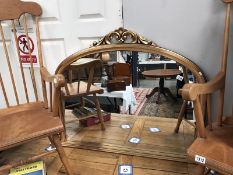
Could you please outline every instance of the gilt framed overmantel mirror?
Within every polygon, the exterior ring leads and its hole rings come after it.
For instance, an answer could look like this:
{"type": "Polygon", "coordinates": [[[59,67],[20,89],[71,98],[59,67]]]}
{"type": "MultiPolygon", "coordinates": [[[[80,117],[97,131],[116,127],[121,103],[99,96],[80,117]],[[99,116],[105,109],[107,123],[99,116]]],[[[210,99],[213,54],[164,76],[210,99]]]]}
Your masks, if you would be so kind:
{"type": "MultiPolygon", "coordinates": [[[[114,110],[108,112],[118,112],[124,114],[128,113],[133,114],[140,115],[164,117],[177,118],[184,103],[180,96],[179,91],[185,83],[194,83],[192,82],[203,83],[206,81],[204,74],[198,66],[188,58],[166,48],[160,46],[155,42],[146,39],[135,32],[122,28],[121,28],[109,33],[99,40],[93,43],[90,47],[73,54],[60,63],[56,70],[56,74],[63,74],[66,78],[66,82],[69,83],[87,78],[87,71],[81,70],[79,66],[75,71],[75,64],[81,60],[96,59],[100,59],[102,63],[100,66],[96,65],[93,81],[92,83],[97,86],[106,90],[100,97],[107,97],[114,109],[114,110]],[[122,91],[127,91],[128,95],[121,95],[120,107],[116,106],[116,100],[112,94],[116,93],[113,88],[110,93],[103,84],[103,80],[107,80],[107,83],[117,79],[115,74],[119,74],[121,77],[120,81],[125,81],[126,88],[120,89],[122,91]],[[143,106],[139,99],[143,92],[145,96],[143,106]],[[128,79],[124,77],[123,72],[127,72],[128,68],[130,70],[128,73],[128,79]],[[122,69],[116,70],[119,65],[124,66],[122,69]],[[140,91],[144,88],[146,91],[140,91]],[[144,103],[148,103],[147,107],[144,103]],[[111,101],[111,97],[114,99],[111,101]]],[[[207,98],[203,97],[201,102],[206,103],[207,98]]],[[[189,115],[193,115],[193,112],[191,111],[189,115]]],[[[117,88],[122,88],[120,84],[117,88]]],[[[186,109],[183,113],[187,113],[186,109]]],[[[193,107],[189,104],[191,109],[193,107]]],[[[186,106],[188,105],[186,101],[186,106]]]]}

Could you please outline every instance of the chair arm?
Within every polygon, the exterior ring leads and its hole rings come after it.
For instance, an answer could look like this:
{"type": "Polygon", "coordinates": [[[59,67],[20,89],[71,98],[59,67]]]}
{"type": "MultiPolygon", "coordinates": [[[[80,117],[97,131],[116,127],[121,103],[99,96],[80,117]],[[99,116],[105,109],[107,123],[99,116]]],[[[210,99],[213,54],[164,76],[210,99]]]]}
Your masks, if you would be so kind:
{"type": "Polygon", "coordinates": [[[215,76],[215,78],[210,81],[206,83],[200,83],[202,84],[197,83],[189,84],[185,84],[183,88],[181,90],[182,98],[185,100],[194,101],[198,96],[199,95],[209,94],[214,92],[224,87],[225,81],[225,75],[222,71],[215,76]]]}
{"type": "Polygon", "coordinates": [[[66,82],[65,83],[65,79],[63,75],[61,74],[51,75],[47,70],[45,67],[42,67],[40,70],[42,79],[45,81],[52,83],[54,83],[55,87],[64,87],[66,82]]]}

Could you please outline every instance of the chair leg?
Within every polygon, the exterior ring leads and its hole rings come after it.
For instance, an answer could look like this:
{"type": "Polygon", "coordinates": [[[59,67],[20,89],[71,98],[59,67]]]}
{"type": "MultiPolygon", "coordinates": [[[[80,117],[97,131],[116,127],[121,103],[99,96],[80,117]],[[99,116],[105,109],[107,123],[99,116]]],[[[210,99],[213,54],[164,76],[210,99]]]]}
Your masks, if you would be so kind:
{"type": "Polygon", "coordinates": [[[64,99],[61,99],[60,106],[60,111],[61,115],[60,113],[61,120],[63,124],[64,128],[64,132],[62,134],[62,140],[64,140],[64,142],[67,138],[66,128],[65,123],[65,103],[64,99]]]}
{"type": "Polygon", "coordinates": [[[61,160],[65,168],[67,175],[74,175],[73,171],[70,166],[68,160],[68,159],[62,146],[61,143],[60,139],[58,135],[52,135],[54,136],[49,136],[49,139],[51,143],[55,146],[61,160]]]}
{"type": "Polygon", "coordinates": [[[84,107],[85,106],[85,102],[83,97],[80,97],[80,101],[81,107],[84,107]]]}
{"type": "Polygon", "coordinates": [[[183,119],[185,111],[187,105],[187,101],[184,100],[182,105],[181,108],[180,112],[179,112],[177,124],[175,129],[174,132],[177,133],[179,132],[180,125],[183,119]]]}
{"type": "Polygon", "coordinates": [[[105,127],[103,118],[100,106],[98,99],[95,93],[94,92],[93,96],[97,111],[97,114],[99,119],[101,123],[101,130],[105,130],[105,127]]]}

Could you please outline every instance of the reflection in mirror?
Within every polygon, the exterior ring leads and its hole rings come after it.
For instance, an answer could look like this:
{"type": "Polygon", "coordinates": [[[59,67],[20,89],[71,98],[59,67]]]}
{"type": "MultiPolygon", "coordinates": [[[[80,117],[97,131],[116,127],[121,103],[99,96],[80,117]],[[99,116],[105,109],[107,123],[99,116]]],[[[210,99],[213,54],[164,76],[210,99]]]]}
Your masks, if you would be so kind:
{"type": "MultiPolygon", "coordinates": [[[[79,58],[81,59],[76,60],[66,67],[66,68],[63,73],[64,76],[67,82],[70,83],[74,82],[83,81],[87,82],[89,76],[91,65],[89,66],[88,64],[93,61],[97,59],[100,60],[100,57],[99,55],[89,55],[84,58],[79,58]]],[[[95,62],[94,67],[94,74],[92,82],[99,82],[102,75],[102,67],[103,69],[102,62],[100,61],[99,62],[95,62]]]]}
{"type": "MultiPolygon", "coordinates": [[[[101,111],[96,109],[102,109],[103,117],[110,116],[109,113],[120,113],[123,115],[112,115],[113,122],[106,123],[107,128],[106,130],[111,132],[112,125],[115,133],[116,121],[118,122],[118,117],[125,121],[135,123],[131,125],[133,129],[129,130],[131,134],[139,129],[144,132],[144,128],[148,129],[149,125],[153,125],[152,120],[145,117],[135,120],[135,116],[129,117],[125,120],[127,114],[140,115],[150,117],[162,117],[175,118],[175,120],[155,119],[155,121],[167,121],[161,124],[165,126],[161,130],[168,127],[174,127],[176,133],[178,132],[180,124],[184,115],[188,119],[193,119],[192,103],[181,99],[179,91],[185,83],[189,83],[193,82],[204,83],[205,79],[199,67],[194,63],[182,55],[166,49],[132,32],[125,29],[119,29],[106,35],[91,47],[77,52],[65,59],[57,68],[56,74],[64,74],[66,78],[66,86],[62,89],[61,98],[62,103],[63,123],[65,123],[65,109],[69,109],[80,122],[85,118],[86,122],[89,119],[91,110],[91,115],[100,116],[101,111]],[[88,61],[95,62],[93,71],[91,72],[89,67],[84,66],[88,61]],[[86,89],[82,86],[78,88],[82,81],[86,82],[86,89]],[[93,89],[92,93],[89,93],[88,89],[93,89]],[[132,38],[129,43],[127,38],[132,38]],[[89,78],[92,73],[93,79],[89,78]],[[174,125],[177,120],[176,129],[174,125]]],[[[95,145],[98,150],[103,143],[102,137],[107,135],[103,132],[96,132],[95,126],[93,132],[102,138],[96,143],[96,139],[86,140],[83,138],[77,142],[95,145]]],[[[172,140],[173,140],[181,135],[171,134],[169,129],[172,140]]],[[[204,97],[200,100],[206,104],[204,97]]],[[[100,129],[104,129],[103,121],[100,129]]],[[[183,140],[179,148],[183,148],[183,140]]],[[[154,152],[150,149],[145,152],[154,152]]],[[[111,140],[112,134],[111,135],[107,140],[111,140]]],[[[159,127],[155,125],[151,128],[159,127]]],[[[141,136],[141,131],[137,133],[141,136]]],[[[186,157],[185,153],[182,157],[186,157]]],[[[118,133],[116,135],[118,140],[118,133]]]]}
{"type": "MultiPolygon", "coordinates": [[[[106,35],[98,41],[93,43],[93,46],[85,50],[75,53],[62,62],[58,67],[56,73],[64,73],[67,82],[89,81],[87,68],[84,69],[76,64],[84,59],[96,59],[100,62],[94,66],[94,76],[91,81],[95,86],[103,89],[103,94],[97,94],[103,110],[110,112],[115,112],[124,114],[128,113],[131,114],[162,117],[177,118],[179,114],[192,118],[193,111],[191,109],[193,105],[182,100],[179,91],[185,83],[191,83],[196,81],[200,83],[205,82],[205,79],[201,71],[197,65],[188,59],[177,53],[158,46],[157,44],[140,36],[136,33],[122,28],[120,28],[106,35]],[[184,106],[185,110],[180,106],[184,106]]],[[[205,103],[205,98],[203,98],[203,102],[205,103]]]]}
{"type": "MultiPolygon", "coordinates": [[[[193,74],[186,68],[175,61],[168,58],[164,56],[157,54],[140,52],[136,52],[136,54],[130,51],[115,51],[109,53],[110,58],[108,62],[104,64],[106,71],[107,69],[108,80],[116,79],[113,74],[122,73],[128,68],[124,67],[118,69],[120,70],[115,70],[118,73],[114,73],[114,68],[115,64],[128,64],[130,65],[128,69],[130,69],[128,75],[131,79],[130,84],[136,81],[136,85],[134,85],[134,93],[137,103],[136,108],[138,109],[132,110],[133,114],[151,116],[176,118],[178,116],[182,103],[183,102],[179,93],[178,92],[180,88],[182,88],[185,82],[193,82],[194,78],[193,74]],[[132,57],[136,55],[136,58],[132,57]],[[141,97],[142,101],[139,100],[141,97]]],[[[192,112],[189,114],[192,115],[192,112]]]]}
{"type": "MultiPolygon", "coordinates": [[[[186,67],[160,54],[140,52],[130,51],[110,51],[86,56],[70,64],[64,72],[67,82],[84,81],[88,81],[88,68],[83,68],[79,65],[92,60],[97,59],[101,60],[100,64],[96,64],[94,70],[94,76],[92,83],[100,87],[105,88],[111,82],[124,82],[126,86],[132,86],[133,84],[136,102],[141,104],[131,111],[133,114],[151,116],[163,116],[173,118],[177,118],[179,111],[183,102],[179,93],[179,89],[181,89],[185,83],[191,83],[194,81],[194,77],[191,71],[186,67]],[[137,100],[140,98],[144,99],[141,101],[137,100]]],[[[118,110],[112,112],[123,112],[118,110]]],[[[192,115],[192,110],[189,114],[192,115]]]]}

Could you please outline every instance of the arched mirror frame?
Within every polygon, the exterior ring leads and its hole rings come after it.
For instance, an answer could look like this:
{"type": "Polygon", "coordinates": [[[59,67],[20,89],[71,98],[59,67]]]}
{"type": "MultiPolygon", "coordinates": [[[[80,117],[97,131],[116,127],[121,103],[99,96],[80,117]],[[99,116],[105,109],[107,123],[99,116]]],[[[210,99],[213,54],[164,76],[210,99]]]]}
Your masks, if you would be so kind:
{"type": "MultiPolygon", "coordinates": [[[[69,65],[81,58],[84,58],[97,54],[115,51],[131,51],[149,53],[154,54],[158,54],[175,61],[181,65],[183,65],[187,70],[191,71],[195,79],[195,83],[202,83],[206,82],[206,78],[200,68],[193,62],[187,58],[173,51],[160,47],[156,44],[148,40],[134,32],[127,30],[123,28],[120,28],[106,35],[96,43],[95,41],[91,47],[77,52],[71,55],[61,62],[57,68],[55,74],[62,74],[68,69],[69,65]]],[[[200,100],[201,100],[203,114],[204,112],[205,114],[206,104],[209,112],[210,104],[210,99],[206,95],[202,95],[200,100]]],[[[210,115],[208,111],[208,119],[210,115]]]]}
{"type": "Polygon", "coordinates": [[[92,47],[77,52],[71,55],[61,62],[57,68],[55,74],[61,73],[62,74],[69,65],[74,62],[81,58],[87,57],[91,55],[108,52],[113,51],[131,51],[142,52],[147,53],[158,54],[175,61],[189,69],[193,74],[196,80],[196,82],[200,83],[204,83],[205,82],[205,78],[202,72],[198,66],[190,60],[187,58],[177,53],[159,46],[151,41],[144,39],[144,37],[140,36],[136,33],[123,28],[120,28],[106,35],[101,39],[97,42],[94,43],[92,47]]]}

